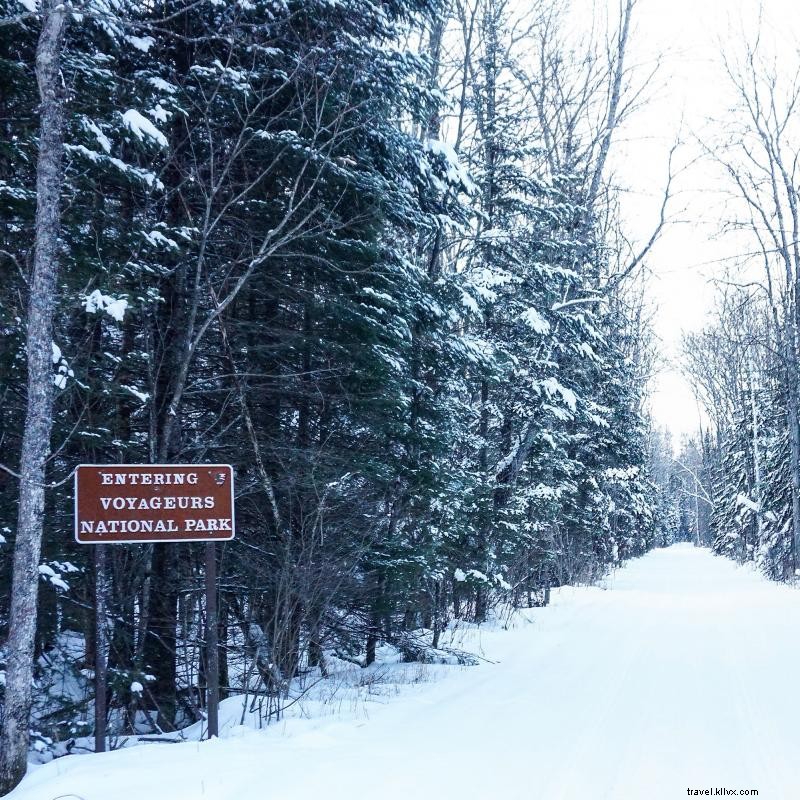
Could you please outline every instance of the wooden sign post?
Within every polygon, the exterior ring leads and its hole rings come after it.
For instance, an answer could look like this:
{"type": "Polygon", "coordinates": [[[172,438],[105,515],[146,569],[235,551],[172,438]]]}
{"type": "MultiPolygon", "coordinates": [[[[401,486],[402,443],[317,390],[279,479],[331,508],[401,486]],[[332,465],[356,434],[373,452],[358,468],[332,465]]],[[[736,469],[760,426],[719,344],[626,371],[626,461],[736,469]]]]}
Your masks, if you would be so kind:
{"type": "Polygon", "coordinates": [[[78,543],[97,545],[96,564],[96,630],[97,636],[95,662],[95,748],[97,752],[105,750],[106,731],[105,586],[105,543],[206,542],[206,665],[208,738],[218,736],[219,675],[216,542],[233,539],[235,532],[235,516],[232,466],[228,465],[185,464],[149,465],[118,465],[79,465],[75,471],[75,538],[78,543]]]}

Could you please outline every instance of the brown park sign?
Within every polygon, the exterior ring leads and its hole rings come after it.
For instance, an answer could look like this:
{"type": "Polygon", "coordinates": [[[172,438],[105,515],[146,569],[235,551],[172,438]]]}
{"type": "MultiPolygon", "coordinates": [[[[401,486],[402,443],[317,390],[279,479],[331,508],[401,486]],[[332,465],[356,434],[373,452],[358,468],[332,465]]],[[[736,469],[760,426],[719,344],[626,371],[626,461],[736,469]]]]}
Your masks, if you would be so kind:
{"type": "Polygon", "coordinates": [[[82,544],[229,540],[234,537],[235,525],[233,490],[233,471],[231,465],[151,465],[79,465],[75,472],[75,540],[82,544]]]}

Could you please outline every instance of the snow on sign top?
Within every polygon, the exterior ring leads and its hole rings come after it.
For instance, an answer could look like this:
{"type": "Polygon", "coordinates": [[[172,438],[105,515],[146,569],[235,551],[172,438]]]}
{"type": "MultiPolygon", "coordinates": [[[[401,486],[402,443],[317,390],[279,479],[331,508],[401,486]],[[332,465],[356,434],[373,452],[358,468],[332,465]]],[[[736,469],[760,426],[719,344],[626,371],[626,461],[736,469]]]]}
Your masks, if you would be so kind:
{"type": "Polygon", "coordinates": [[[235,522],[232,467],[228,465],[195,464],[187,465],[119,465],[79,465],[75,472],[75,540],[81,544],[231,540],[234,536],[235,522]]]}

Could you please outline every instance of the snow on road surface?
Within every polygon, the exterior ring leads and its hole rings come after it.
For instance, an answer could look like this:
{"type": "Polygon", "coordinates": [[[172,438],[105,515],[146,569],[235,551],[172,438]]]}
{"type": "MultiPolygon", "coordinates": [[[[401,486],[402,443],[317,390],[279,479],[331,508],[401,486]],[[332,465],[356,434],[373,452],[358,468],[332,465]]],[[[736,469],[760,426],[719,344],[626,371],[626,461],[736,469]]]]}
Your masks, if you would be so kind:
{"type": "Polygon", "coordinates": [[[200,800],[341,800],[375,796],[385,800],[518,800],[678,800],[691,789],[758,790],[760,800],[800,798],[800,592],[765,581],[753,572],[688,545],[677,545],[632,562],[601,588],[564,589],[555,594],[552,607],[525,612],[510,631],[482,628],[477,645],[494,663],[450,670],[444,680],[407,689],[402,695],[370,709],[369,718],[309,720],[259,731],[238,727],[221,740],[198,743],[144,745],[110,753],[62,758],[32,771],[10,800],[200,800]]]}

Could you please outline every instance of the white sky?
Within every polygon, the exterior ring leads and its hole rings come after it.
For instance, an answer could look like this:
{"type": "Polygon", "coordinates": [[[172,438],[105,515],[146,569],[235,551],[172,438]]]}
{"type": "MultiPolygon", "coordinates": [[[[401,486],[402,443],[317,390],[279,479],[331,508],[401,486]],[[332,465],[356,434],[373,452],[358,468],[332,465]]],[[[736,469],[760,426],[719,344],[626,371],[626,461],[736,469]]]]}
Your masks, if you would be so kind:
{"type": "MultiPolygon", "coordinates": [[[[638,0],[629,55],[641,75],[645,77],[660,54],[663,64],[649,88],[650,102],[636,113],[618,140],[613,154],[614,168],[620,184],[631,188],[622,205],[626,229],[646,240],[657,218],[669,150],[679,133],[684,143],[677,157],[680,164],[691,164],[677,179],[678,194],[673,204],[674,223],[668,227],[647,262],[651,270],[650,293],[656,307],[654,327],[667,363],[656,380],[651,409],[658,423],[669,427],[676,439],[683,433],[698,429],[698,408],[688,382],[681,375],[677,364],[682,333],[701,328],[713,303],[714,289],[710,282],[742,247],[729,236],[718,235],[725,202],[719,169],[707,159],[695,160],[702,151],[695,136],[709,142],[719,127],[712,121],[725,116],[731,100],[719,60],[722,49],[738,53],[744,35],[753,36],[758,28],[759,4],[756,0],[638,0]]],[[[797,53],[795,33],[800,31],[800,4],[781,0],[763,0],[763,30],[797,53]]],[[[618,0],[609,0],[612,13],[617,13],[618,0]]]]}

